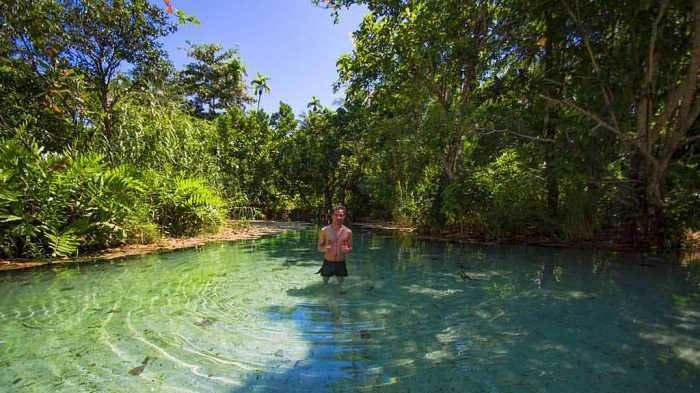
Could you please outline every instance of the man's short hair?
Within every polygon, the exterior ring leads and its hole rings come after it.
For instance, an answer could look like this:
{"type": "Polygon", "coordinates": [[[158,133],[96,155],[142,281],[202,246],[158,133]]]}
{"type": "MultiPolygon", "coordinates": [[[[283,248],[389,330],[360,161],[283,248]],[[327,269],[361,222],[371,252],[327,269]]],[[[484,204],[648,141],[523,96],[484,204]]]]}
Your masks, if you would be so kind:
{"type": "Polygon", "coordinates": [[[337,210],[342,209],[347,215],[347,208],[342,204],[339,203],[333,206],[333,212],[334,214],[337,210]]]}

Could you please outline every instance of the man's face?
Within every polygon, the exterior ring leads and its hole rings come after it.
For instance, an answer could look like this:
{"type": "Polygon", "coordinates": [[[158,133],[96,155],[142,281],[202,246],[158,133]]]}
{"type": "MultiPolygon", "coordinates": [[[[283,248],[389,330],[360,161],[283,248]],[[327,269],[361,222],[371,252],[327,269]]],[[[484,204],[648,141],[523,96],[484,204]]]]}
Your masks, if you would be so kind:
{"type": "Polygon", "coordinates": [[[342,223],[345,217],[345,210],[343,209],[336,209],[334,212],[333,217],[337,222],[342,223]]]}

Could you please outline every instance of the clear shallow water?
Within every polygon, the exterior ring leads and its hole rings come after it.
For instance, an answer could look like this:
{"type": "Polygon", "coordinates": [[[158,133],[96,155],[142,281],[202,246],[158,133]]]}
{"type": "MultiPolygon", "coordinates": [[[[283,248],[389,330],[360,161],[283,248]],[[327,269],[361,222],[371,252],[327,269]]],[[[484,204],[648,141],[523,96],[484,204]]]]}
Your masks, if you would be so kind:
{"type": "Polygon", "coordinates": [[[472,247],[361,233],[355,233],[355,250],[348,262],[349,275],[342,293],[334,281],[325,287],[315,273],[322,257],[314,250],[315,232],[306,231],[249,241],[213,244],[200,249],[127,259],[118,262],[0,274],[0,391],[35,392],[233,392],[345,391],[432,392],[698,392],[700,381],[700,268],[663,265],[641,266],[638,257],[615,253],[519,247],[472,247]],[[140,375],[135,369],[149,358],[140,375]]]}

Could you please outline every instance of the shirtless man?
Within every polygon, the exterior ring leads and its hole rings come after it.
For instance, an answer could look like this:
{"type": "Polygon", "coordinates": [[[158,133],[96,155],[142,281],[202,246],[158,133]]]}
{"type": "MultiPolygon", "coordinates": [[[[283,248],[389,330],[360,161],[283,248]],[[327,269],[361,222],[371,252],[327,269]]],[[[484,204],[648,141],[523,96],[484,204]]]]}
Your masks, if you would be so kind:
{"type": "Polygon", "coordinates": [[[345,260],[346,255],[352,251],[352,231],[347,227],[343,225],[346,214],[346,208],[342,205],[337,205],[334,207],[331,225],[326,226],[321,229],[317,245],[318,251],[324,253],[324,263],[317,273],[322,275],[324,284],[328,282],[331,276],[336,276],[339,284],[343,283],[344,277],[348,275],[345,260]]]}

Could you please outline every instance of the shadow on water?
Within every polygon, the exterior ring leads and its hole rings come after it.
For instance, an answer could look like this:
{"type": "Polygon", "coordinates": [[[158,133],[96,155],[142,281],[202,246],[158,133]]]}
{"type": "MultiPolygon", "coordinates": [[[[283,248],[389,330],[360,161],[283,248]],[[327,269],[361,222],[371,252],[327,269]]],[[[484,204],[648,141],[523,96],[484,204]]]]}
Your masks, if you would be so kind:
{"type": "MultiPolygon", "coordinates": [[[[700,311],[697,287],[689,288],[692,283],[683,279],[677,266],[644,266],[619,262],[632,256],[606,252],[544,249],[521,247],[472,247],[417,241],[411,237],[397,239],[364,234],[356,237],[355,253],[349,263],[350,275],[342,290],[335,284],[317,283],[287,290],[287,295],[296,300],[293,306],[269,305],[263,313],[267,319],[292,321],[301,339],[309,346],[305,358],[288,358],[280,342],[279,363],[250,375],[232,392],[347,391],[453,392],[617,392],[693,391],[700,383],[700,311]]],[[[303,268],[312,272],[321,262],[313,247],[314,236],[308,232],[255,245],[255,249],[285,260],[281,265],[286,269],[303,268]]]]}

